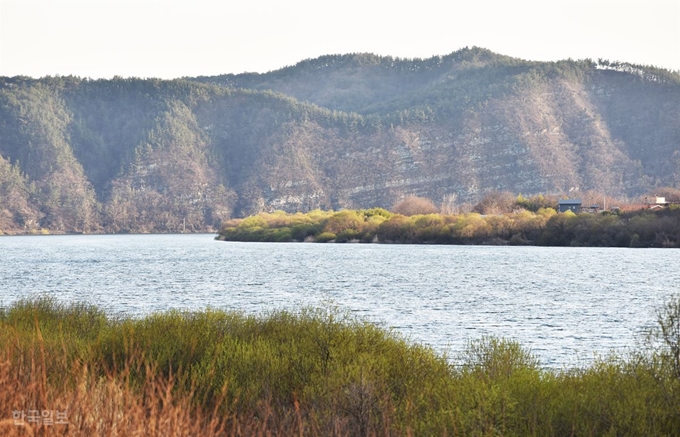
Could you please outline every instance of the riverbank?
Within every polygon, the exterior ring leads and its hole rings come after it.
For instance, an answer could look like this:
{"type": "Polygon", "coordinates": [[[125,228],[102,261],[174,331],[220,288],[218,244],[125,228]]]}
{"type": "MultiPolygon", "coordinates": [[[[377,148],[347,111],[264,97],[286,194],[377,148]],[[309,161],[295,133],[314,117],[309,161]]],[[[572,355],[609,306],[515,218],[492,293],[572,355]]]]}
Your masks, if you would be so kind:
{"type": "Polygon", "coordinates": [[[557,213],[553,208],[539,208],[537,212],[523,211],[514,213],[491,215],[482,215],[475,213],[454,215],[424,214],[405,216],[377,208],[367,210],[319,211],[291,214],[280,211],[272,213],[263,213],[243,219],[228,220],[222,227],[217,239],[225,241],[272,242],[339,242],[429,244],[468,244],[615,247],[680,247],[680,208],[675,207],[658,211],[644,210],[621,213],[557,213]]]}
{"type": "Polygon", "coordinates": [[[18,413],[57,411],[65,424],[50,424],[42,417],[40,425],[59,435],[103,435],[113,432],[121,434],[173,435],[473,435],[679,435],[680,425],[680,374],[668,345],[677,345],[677,337],[661,343],[661,348],[637,351],[626,357],[611,357],[582,369],[546,370],[521,344],[488,337],[472,343],[452,361],[421,345],[410,343],[396,334],[358,320],[334,308],[305,309],[295,313],[280,311],[257,317],[225,311],[167,312],[140,318],[111,318],[94,306],[64,305],[44,299],[19,302],[0,312],[0,405],[8,416],[0,419],[3,434],[22,435],[22,425],[37,431],[38,425],[18,413]]]}

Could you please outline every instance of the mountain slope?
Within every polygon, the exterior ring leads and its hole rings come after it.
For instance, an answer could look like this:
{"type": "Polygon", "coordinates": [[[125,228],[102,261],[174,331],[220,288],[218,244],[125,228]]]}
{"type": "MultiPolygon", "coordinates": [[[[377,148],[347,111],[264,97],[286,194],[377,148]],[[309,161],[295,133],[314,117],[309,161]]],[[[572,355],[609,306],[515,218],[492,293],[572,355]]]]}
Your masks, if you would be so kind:
{"type": "Polygon", "coordinates": [[[680,75],[665,70],[617,63],[581,61],[550,63],[527,62],[475,48],[425,60],[407,60],[363,54],[322,57],[266,74],[229,75],[169,81],[136,79],[91,80],[69,77],[47,78],[0,78],[0,231],[14,233],[47,228],[55,232],[160,232],[212,230],[228,217],[275,209],[291,211],[327,208],[389,206],[409,193],[429,197],[438,202],[446,197],[472,203],[491,190],[507,190],[527,194],[595,190],[611,195],[634,196],[658,186],[680,186],[680,75]]]}

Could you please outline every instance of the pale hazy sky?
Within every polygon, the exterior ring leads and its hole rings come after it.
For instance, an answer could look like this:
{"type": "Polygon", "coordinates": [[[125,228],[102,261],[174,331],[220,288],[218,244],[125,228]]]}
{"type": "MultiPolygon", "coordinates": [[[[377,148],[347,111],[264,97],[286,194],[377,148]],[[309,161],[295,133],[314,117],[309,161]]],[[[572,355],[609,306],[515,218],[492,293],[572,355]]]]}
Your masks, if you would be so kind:
{"type": "Polygon", "coordinates": [[[83,1],[53,0],[0,0],[0,75],[14,76],[74,75],[93,78],[123,76],[174,78],[174,77],[248,72],[265,72],[325,54],[364,52],[412,58],[447,54],[466,46],[481,46],[499,53],[531,60],[605,58],[680,70],[680,0],[540,0],[513,1],[491,0],[465,1],[292,0],[208,1],[91,0],[83,1]]]}

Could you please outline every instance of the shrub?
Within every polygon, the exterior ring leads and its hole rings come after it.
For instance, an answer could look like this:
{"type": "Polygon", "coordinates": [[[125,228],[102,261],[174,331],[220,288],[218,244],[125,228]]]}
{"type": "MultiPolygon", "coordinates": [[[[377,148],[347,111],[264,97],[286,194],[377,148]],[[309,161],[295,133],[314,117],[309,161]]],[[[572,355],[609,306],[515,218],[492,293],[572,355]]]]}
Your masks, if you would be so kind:
{"type": "Polygon", "coordinates": [[[389,213],[379,207],[370,210],[333,212],[313,211],[307,214],[265,213],[243,219],[233,220],[226,223],[217,239],[239,241],[305,241],[308,237],[326,233],[334,235],[336,241],[343,242],[355,239],[365,242],[379,241],[407,243],[470,244],[526,244],[563,246],[680,247],[680,209],[670,208],[659,211],[644,210],[617,214],[575,214],[570,211],[558,215],[553,208],[540,208],[534,213],[524,210],[513,213],[484,216],[474,213],[460,215],[418,214],[411,216],[389,213]]]}
{"type": "Polygon", "coordinates": [[[493,191],[485,196],[481,201],[474,206],[473,211],[482,214],[487,215],[508,213],[512,212],[515,204],[515,198],[512,193],[505,191],[493,191]]]}
{"type": "Polygon", "coordinates": [[[487,378],[495,380],[501,378],[508,378],[516,371],[522,370],[537,371],[539,368],[539,361],[528,351],[523,348],[519,343],[505,339],[494,337],[482,337],[481,339],[469,342],[460,359],[464,363],[463,366],[464,371],[482,374],[487,378]]]}
{"type": "Polygon", "coordinates": [[[648,331],[648,340],[653,347],[656,354],[671,368],[674,375],[680,383],[680,295],[670,297],[663,306],[657,311],[656,318],[656,324],[648,331]]]}
{"type": "Polygon", "coordinates": [[[295,225],[291,228],[291,234],[292,238],[298,241],[304,241],[307,237],[316,235],[316,234],[321,232],[323,226],[319,223],[303,223],[295,225]]]}
{"type": "MultiPolygon", "coordinates": [[[[660,435],[677,436],[680,429],[680,378],[678,367],[680,297],[674,297],[659,312],[657,326],[650,331],[651,350],[638,351],[628,358],[612,357],[583,369],[543,370],[530,352],[515,342],[488,336],[471,342],[457,357],[457,366],[426,347],[409,343],[393,332],[356,319],[334,307],[273,312],[258,316],[211,310],[196,312],[169,311],[140,318],[109,318],[94,307],[59,304],[52,300],[21,301],[0,312],[0,407],[4,412],[49,407],[69,409],[69,426],[51,428],[55,435],[370,435],[660,435]]],[[[45,434],[29,423],[20,432],[9,418],[0,422],[2,435],[45,434]]]]}
{"type": "Polygon", "coordinates": [[[377,236],[380,242],[411,242],[413,238],[413,224],[409,217],[407,217],[400,215],[396,215],[378,225],[377,236]]]}
{"type": "Polygon", "coordinates": [[[389,219],[393,214],[390,212],[382,208],[374,208],[363,211],[364,215],[368,218],[376,217],[381,217],[385,219],[389,219]]]}
{"type": "Polygon", "coordinates": [[[343,242],[347,242],[355,240],[360,240],[364,238],[364,233],[353,229],[345,229],[337,234],[336,241],[341,243],[343,242]]]}
{"type": "Polygon", "coordinates": [[[541,194],[532,196],[528,198],[525,197],[521,194],[519,194],[515,201],[515,208],[522,208],[532,212],[537,212],[542,209],[551,209],[556,210],[558,205],[558,200],[554,197],[547,197],[541,194]]]}
{"type": "Polygon", "coordinates": [[[324,232],[328,232],[336,234],[348,230],[361,231],[364,224],[364,216],[353,210],[345,210],[336,213],[328,219],[324,228],[324,232]]]}
{"type": "Polygon", "coordinates": [[[336,239],[337,238],[336,234],[329,232],[323,232],[315,237],[316,241],[322,243],[331,241],[336,239]]]}
{"type": "Polygon", "coordinates": [[[422,214],[433,214],[439,212],[439,210],[430,199],[414,196],[409,196],[397,203],[392,207],[392,211],[397,214],[408,216],[422,214]]]}
{"type": "Polygon", "coordinates": [[[261,228],[265,228],[269,227],[267,222],[265,218],[261,215],[254,215],[241,220],[238,226],[239,228],[246,229],[261,228]]]}

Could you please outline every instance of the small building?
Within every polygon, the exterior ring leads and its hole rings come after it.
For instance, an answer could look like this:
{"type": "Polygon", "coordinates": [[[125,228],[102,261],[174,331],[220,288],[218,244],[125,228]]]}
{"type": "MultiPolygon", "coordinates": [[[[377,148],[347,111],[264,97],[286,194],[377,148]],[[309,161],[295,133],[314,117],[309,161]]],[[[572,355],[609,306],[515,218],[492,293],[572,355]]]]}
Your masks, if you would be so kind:
{"type": "Polygon", "coordinates": [[[657,209],[665,207],[669,205],[668,201],[667,203],[665,197],[657,196],[653,196],[649,198],[645,196],[645,202],[651,210],[652,209],[657,209]]]}
{"type": "Polygon", "coordinates": [[[567,211],[571,211],[577,213],[581,211],[582,201],[579,199],[559,199],[559,212],[562,213],[567,211]]]}
{"type": "Polygon", "coordinates": [[[593,204],[589,206],[582,206],[581,211],[581,212],[596,213],[600,211],[600,208],[598,204],[593,204]]]}

